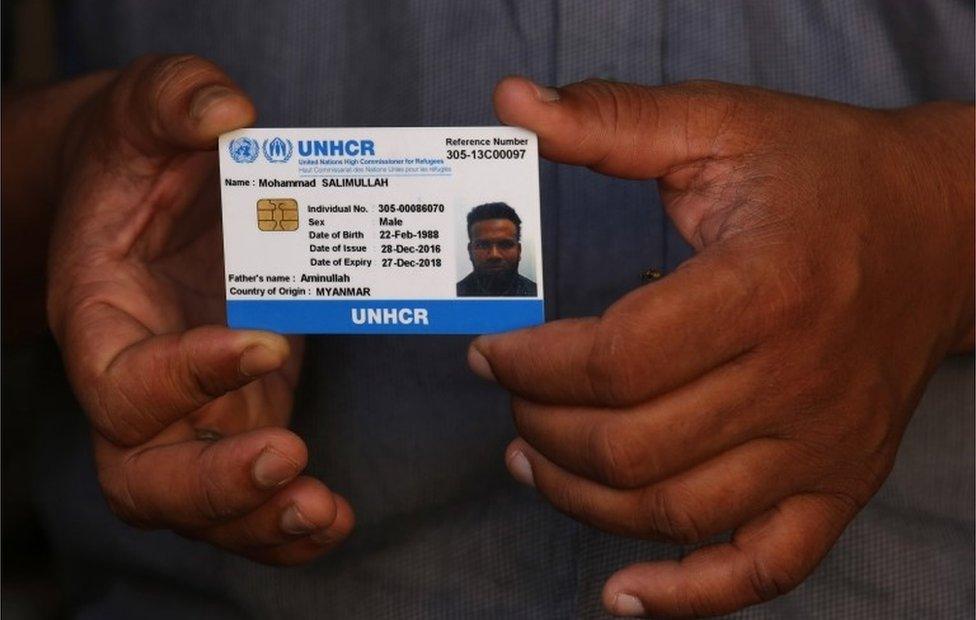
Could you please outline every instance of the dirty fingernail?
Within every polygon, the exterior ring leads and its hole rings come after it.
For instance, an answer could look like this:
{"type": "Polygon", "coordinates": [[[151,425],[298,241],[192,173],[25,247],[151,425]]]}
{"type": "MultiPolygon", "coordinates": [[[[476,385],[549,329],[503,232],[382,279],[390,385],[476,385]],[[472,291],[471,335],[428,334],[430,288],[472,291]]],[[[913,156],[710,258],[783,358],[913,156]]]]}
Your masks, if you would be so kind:
{"type": "Polygon", "coordinates": [[[259,488],[270,489],[280,486],[297,475],[299,468],[297,464],[272,448],[265,448],[254,463],[252,470],[253,477],[259,488]]]}
{"type": "Polygon", "coordinates": [[[245,349],[241,356],[239,363],[239,369],[242,374],[248,377],[254,377],[259,376],[276,369],[280,367],[284,360],[280,352],[274,350],[266,346],[260,345],[253,345],[245,349]]]}
{"type": "Polygon", "coordinates": [[[312,532],[316,527],[306,519],[296,504],[291,504],[283,513],[280,519],[280,528],[285,534],[302,535],[312,532]]]}
{"type": "Polygon", "coordinates": [[[540,101],[547,102],[551,102],[558,101],[560,98],[559,92],[555,89],[551,87],[542,86],[536,85],[537,96],[540,101]]]}
{"type": "Polygon", "coordinates": [[[211,85],[201,89],[194,94],[190,106],[190,113],[191,117],[198,120],[204,117],[208,110],[219,101],[233,94],[234,91],[225,86],[219,85],[211,85]]]}

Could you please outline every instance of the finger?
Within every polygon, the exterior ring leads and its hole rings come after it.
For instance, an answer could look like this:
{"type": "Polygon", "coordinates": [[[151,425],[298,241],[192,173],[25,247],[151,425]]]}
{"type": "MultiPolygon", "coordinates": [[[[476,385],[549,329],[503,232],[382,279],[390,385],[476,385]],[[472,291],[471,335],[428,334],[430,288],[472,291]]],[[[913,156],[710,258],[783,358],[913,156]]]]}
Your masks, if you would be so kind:
{"type": "Polygon", "coordinates": [[[289,357],[289,341],[284,337],[273,333],[208,326],[156,336],[126,312],[108,304],[93,304],[76,310],[61,342],[68,372],[92,423],[99,432],[116,444],[132,446],[143,443],[171,423],[221,396],[281,367],[289,357]]]}
{"type": "Polygon", "coordinates": [[[575,518],[611,533],[683,543],[693,543],[735,527],[763,512],[785,497],[811,485],[804,475],[784,464],[789,455],[787,446],[780,440],[756,440],[736,448],[697,467],[652,485],[638,489],[615,489],[573,474],[552,463],[518,438],[509,447],[506,453],[506,462],[512,474],[521,482],[534,485],[553,506],[575,518]]]}
{"type": "Polygon", "coordinates": [[[763,267],[734,244],[709,248],[660,281],[646,285],[619,300],[600,318],[557,321],[533,328],[477,338],[469,350],[469,364],[477,374],[497,381],[504,387],[529,400],[544,403],[619,406],[633,405],[686,383],[748,351],[785,316],[785,301],[762,282],[770,268],[763,267]]]}
{"type": "Polygon", "coordinates": [[[782,98],[761,89],[701,81],[654,87],[590,79],[556,89],[542,88],[523,78],[511,77],[501,81],[495,89],[495,110],[501,122],[526,128],[538,134],[540,154],[555,161],[583,165],[613,176],[641,179],[658,178],[667,211],[679,232],[696,250],[738,230],[727,220],[730,206],[743,202],[741,183],[723,183],[747,161],[761,155],[767,136],[792,132],[789,123],[803,99],[797,98],[782,115],[769,112],[784,104],[782,98]]]}
{"type": "Polygon", "coordinates": [[[770,431],[767,419],[771,406],[758,396],[769,379],[770,372],[757,363],[730,363],[689,384],[634,407],[615,409],[542,405],[515,396],[513,403],[514,420],[520,437],[549,460],[572,473],[615,488],[639,488],[667,478],[770,431]]]}
{"type": "Polygon", "coordinates": [[[352,510],[346,500],[339,495],[335,495],[336,511],[336,519],[329,528],[281,545],[264,549],[253,550],[247,554],[251,558],[266,564],[287,566],[303,564],[311,561],[334,549],[346,539],[354,526],[354,516],[352,510]]]}
{"type": "MultiPolygon", "coordinates": [[[[154,157],[186,150],[212,149],[219,134],[252,124],[256,115],[252,102],[225,72],[212,62],[192,55],[149,55],[136,60],[122,72],[113,88],[109,90],[101,112],[106,123],[102,135],[107,138],[98,146],[111,149],[131,147],[135,153],[147,157],[154,157]]],[[[132,161],[124,162],[112,160],[121,165],[132,165],[132,161]]]]}
{"type": "MultiPolygon", "coordinates": [[[[194,535],[235,552],[255,559],[274,558],[286,560],[294,556],[304,561],[306,554],[294,552],[304,546],[294,547],[288,544],[307,539],[308,547],[318,554],[324,553],[347,537],[353,522],[352,512],[347,503],[334,494],[322,482],[304,475],[291,482],[266,502],[250,513],[238,518],[199,532],[194,535]],[[291,551],[272,549],[287,545],[291,551]]],[[[274,563],[290,563],[285,560],[274,563]]]]}
{"type": "Polygon", "coordinates": [[[687,617],[720,615],[782,595],[800,583],[813,571],[835,542],[857,509],[846,501],[821,495],[798,495],[786,499],[773,509],[737,530],[730,543],[709,546],[696,551],[679,561],[658,562],[634,565],[620,571],[609,579],[603,590],[603,604],[612,613],[623,616],[687,617]]]}
{"type": "Polygon", "coordinates": [[[213,150],[219,134],[254,123],[255,111],[250,99],[214,64],[194,56],[145,56],[126,68],[100,98],[93,103],[83,130],[75,133],[66,148],[72,174],[63,193],[65,199],[51,243],[58,250],[52,272],[83,261],[92,271],[101,260],[123,257],[154,219],[181,210],[195,194],[209,169],[194,158],[203,150],[213,150]]]}
{"type": "Polygon", "coordinates": [[[730,117],[747,115],[751,109],[742,99],[739,91],[717,83],[702,82],[660,87],[651,87],[598,80],[590,80],[554,89],[540,87],[523,77],[507,77],[497,85],[494,94],[496,114],[503,123],[523,127],[537,133],[541,155],[555,161],[587,166],[604,173],[627,178],[653,178],[665,176],[679,167],[704,158],[734,157],[742,151],[744,138],[731,133],[730,117]]]}
{"type": "Polygon", "coordinates": [[[120,518],[134,525],[182,530],[196,530],[232,519],[253,511],[303,470],[307,461],[307,451],[302,440],[286,429],[268,427],[212,442],[188,441],[166,444],[133,451],[122,450],[96,435],[96,460],[100,482],[111,507],[120,518]]]}

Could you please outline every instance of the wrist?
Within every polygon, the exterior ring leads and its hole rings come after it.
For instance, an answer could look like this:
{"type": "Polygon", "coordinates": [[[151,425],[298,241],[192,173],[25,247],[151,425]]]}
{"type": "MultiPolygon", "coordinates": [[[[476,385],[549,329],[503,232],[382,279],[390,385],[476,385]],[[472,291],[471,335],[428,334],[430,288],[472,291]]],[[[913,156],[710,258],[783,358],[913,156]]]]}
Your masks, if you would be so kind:
{"type": "Polygon", "coordinates": [[[972,105],[950,102],[925,103],[897,112],[902,133],[908,140],[904,153],[910,163],[901,169],[904,180],[910,183],[916,207],[913,211],[919,221],[917,244],[931,246],[930,254],[934,259],[935,268],[928,272],[930,278],[943,285],[945,289],[941,308],[945,321],[947,352],[963,352],[973,350],[974,326],[974,261],[974,225],[974,198],[976,191],[974,184],[974,109],[972,105]]]}

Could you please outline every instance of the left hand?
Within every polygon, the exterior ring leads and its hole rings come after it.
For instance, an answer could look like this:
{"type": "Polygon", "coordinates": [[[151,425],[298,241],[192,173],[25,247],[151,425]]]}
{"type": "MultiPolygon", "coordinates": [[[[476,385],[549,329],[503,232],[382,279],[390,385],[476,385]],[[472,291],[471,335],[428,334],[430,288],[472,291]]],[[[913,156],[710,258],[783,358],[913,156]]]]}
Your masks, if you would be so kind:
{"type": "Polygon", "coordinates": [[[63,162],[64,187],[53,227],[48,273],[48,314],[50,327],[61,348],[67,376],[91,424],[95,470],[109,507],[122,521],[138,527],[170,530],[264,563],[282,565],[302,564],[323,556],[348,536],[355,520],[348,502],[315,478],[301,474],[308,460],[306,443],[288,428],[302,360],[302,339],[265,332],[225,328],[224,285],[216,149],[219,134],[252,124],[256,112],[249,98],[218,66],[199,57],[185,56],[143,56],[118,73],[98,78],[101,86],[77,110],[53,159],[63,162]]]}
{"type": "Polygon", "coordinates": [[[698,254],[673,273],[622,298],[600,318],[564,320],[522,331],[476,339],[468,354],[473,370],[511,390],[519,437],[509,446],[505,460],[516,479],[535,486],[555,507],[595,527],[620,534],[691,543],[734,528],[731,541],[701,548],[681,560],[638,564],[617,572],[604,587],[604,604],[617,615],[706,615],[726,613],[785,593],[809,575],[889,473],[903,432],[928,378],[947,351],[971,345],[973,322],[973,108],[954,104],[933,104],[897,111],[879,111],[718,83],[694,83],[656,88],[592,81],[551,90],[511,77],[498,86],[494,101],[501,121],[537,132],[542,156],[625,178],[657,178],[667,214],[698,254]]]}

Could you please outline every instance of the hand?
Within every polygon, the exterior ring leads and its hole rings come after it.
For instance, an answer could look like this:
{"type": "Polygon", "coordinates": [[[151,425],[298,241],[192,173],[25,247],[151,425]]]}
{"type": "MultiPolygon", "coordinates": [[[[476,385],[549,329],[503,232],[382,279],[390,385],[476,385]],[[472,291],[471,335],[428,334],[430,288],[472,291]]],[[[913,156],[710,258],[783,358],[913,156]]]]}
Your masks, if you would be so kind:
{"type": "Polygon", "coordinates": [[[98,477],[112,510],[122,519],[137,526],[172,529],[266,563],[291,564],[312,560],[346,538],[354,518],[347,502],[313,478],[300,475],[308,457],[301,439],[287,429],[301,361],[302,341],[264,332],[232,330],[224,327],[224,295],[216,148],[217,135],[253,123],[255,112],[250,100],[215,65],[195,57],[144,57],[123,71],[77,112],[64,146],[65,187],[52,238],[49,266],[48,315],[72,385],[91,422],[98,477]]]}
{"type": "Polygon", "coordinates": [[[511,390],[519,437],[507,448],[506,461],[515,478],[534,486],[559,510],[609,532],[690,544],[734,528],[731,541],[701,548],[681,560],[636,564],[615,574],[604,587],[604,605],[616,614],[704,615],[725,613],[782,594],[802,582],[888,475],[903,431],[930,374],[949,349],[971,342],[973,323],[973,108],[943,103],[888,113],[713,82],[655,88],[591,81],[551,90],[511,77],[497,87],[494,104],[501,121],[536,131],[543,156],[625,178],[657,178],[667,213],[697,254],[673,273],[620,299],[600,318],[558,321],[536,328],[476,339],[468,353],[473,370],[511,390]]]}

